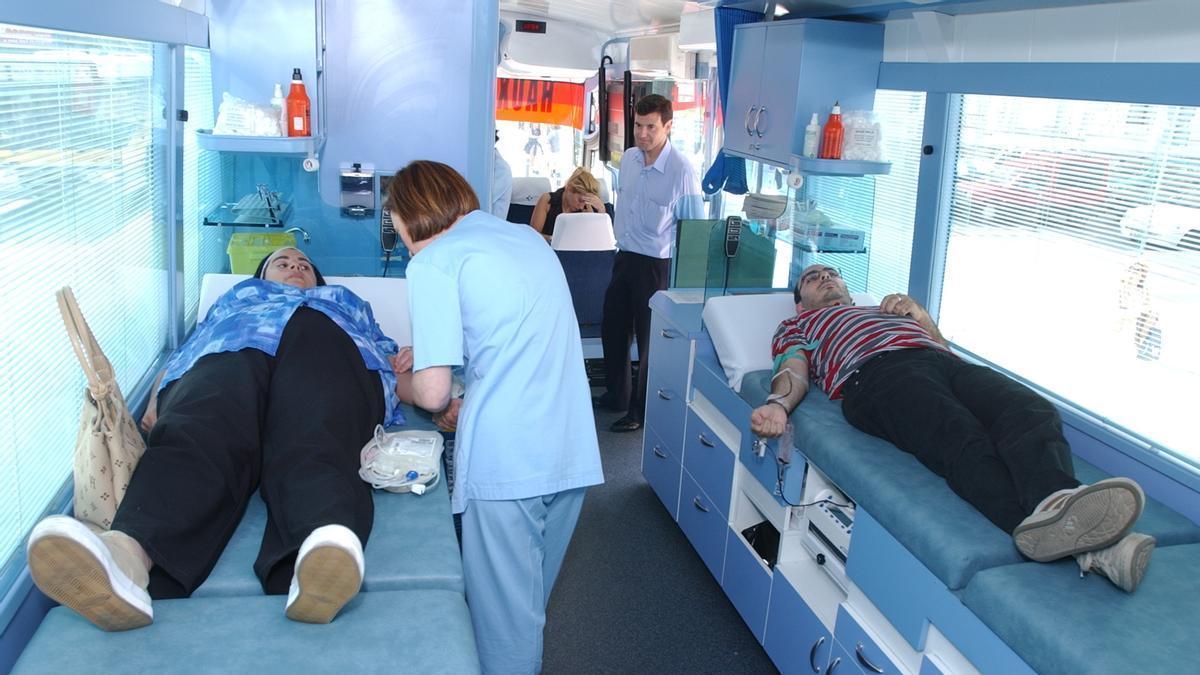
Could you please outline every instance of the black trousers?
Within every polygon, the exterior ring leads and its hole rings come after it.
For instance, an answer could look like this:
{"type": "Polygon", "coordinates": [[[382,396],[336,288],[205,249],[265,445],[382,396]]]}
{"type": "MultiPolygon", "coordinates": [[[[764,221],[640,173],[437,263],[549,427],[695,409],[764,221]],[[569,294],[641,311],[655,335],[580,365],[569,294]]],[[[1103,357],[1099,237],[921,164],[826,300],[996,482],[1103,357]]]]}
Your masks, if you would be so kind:
{"type": "Polygon", "coordinates": [[[989,368],[971,364],[938,349],[908,349],[876,355],[859,369],[844,386],[842,409],[847,420],[857,428],[884,439],[917,457],[928,469],[945,478],[952,490],[1005,532],[1011,532],[1051,492],[1080,485],[1074,477],[1069,447],[1062,434],[1060,417],[1053,405],[1025,386],[989,368]]]}
{"type": "Polygon", "coordinates": [[[385,415],[379,374],[367,369],[353,340],[322,312],[300,307],[288,322],[274,358],[254,349],[208,355],[160,394],[159,417],[149,436],[147,450],[136,469],[111,527],[137,539],[156,565],[151,573],[151,597],[187,597],[208,577],[237,526],[256,488],[267,504],[268,520],[254,569],[266,593],[287,593],[295,558],[303,539],[317,527],[334,523],[349,527],[365,546],[374,520],[371,488],[358,477],[359,453],[385,415]]]}
{"type": "Polygon", "coordinates": [[[648,303],[654,292],[667,289],[669,281],[670,260],[654,258],[631,252],[619,251],[614,258],[612,279],[605,295],[601,326],[601,333],[608,402],[616,409],[628,409],[628,416],[638,421],[644,421],[646,388],[649,359],[651,314],[648,303]],[[630,347],[636,336],[640,364],[637,382],[631,383],[630,347]]]}

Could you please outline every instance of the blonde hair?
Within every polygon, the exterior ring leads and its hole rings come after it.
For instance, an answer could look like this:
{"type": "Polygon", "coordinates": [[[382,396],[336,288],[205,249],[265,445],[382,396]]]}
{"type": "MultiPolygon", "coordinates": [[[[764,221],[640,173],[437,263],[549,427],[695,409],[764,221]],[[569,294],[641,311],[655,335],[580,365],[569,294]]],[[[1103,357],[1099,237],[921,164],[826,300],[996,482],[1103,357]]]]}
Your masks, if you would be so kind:
{"type": "Polygon", "coordinates": [[[597,178],[591,174],[589,170],[583,167],[578,167],[565,182],[564,186],[573,192],[578,193],[589,193],[600,197],[600,184],[597,178]]]}

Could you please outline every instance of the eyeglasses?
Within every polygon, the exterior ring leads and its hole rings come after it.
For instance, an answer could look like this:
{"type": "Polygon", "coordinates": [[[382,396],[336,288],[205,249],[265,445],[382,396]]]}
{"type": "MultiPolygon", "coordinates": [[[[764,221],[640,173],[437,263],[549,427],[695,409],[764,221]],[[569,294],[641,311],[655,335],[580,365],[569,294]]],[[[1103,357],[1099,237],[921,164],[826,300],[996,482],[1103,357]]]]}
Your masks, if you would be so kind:
{"type": "Polygon", "coordinates": [[[815,269],[803,274],[800,280],[803,285],[819,279],[823,275],[827,275],[832,278],[840,278],[840,271],[835,268],[830,267],[826,267],[821,269],[815,269]]]}

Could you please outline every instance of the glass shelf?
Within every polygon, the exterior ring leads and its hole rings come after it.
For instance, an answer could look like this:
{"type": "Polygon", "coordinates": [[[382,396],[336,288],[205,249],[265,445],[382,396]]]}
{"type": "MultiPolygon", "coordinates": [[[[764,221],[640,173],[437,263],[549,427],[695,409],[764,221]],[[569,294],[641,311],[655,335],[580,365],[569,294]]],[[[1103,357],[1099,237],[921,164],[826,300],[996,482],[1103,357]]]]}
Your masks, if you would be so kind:
{"type": "Polygon", "coordinates": [[[323,144],[324,140],[323,136],[293,137],[274,137],[217,135],[208,130],[197,130],[196,135],[197,141],[201,149],[228,152],[294,155],[299,156],[311,156],[316,154],[323,144]]]}
{"type": "Polygon", "coordinates": [[[839,160],[808,158],[793,154],[793,163],[799,171],[807,175],[838,176],[887,175],[891,169],[891,162],[862,161],[858,160],[839,160]]]}

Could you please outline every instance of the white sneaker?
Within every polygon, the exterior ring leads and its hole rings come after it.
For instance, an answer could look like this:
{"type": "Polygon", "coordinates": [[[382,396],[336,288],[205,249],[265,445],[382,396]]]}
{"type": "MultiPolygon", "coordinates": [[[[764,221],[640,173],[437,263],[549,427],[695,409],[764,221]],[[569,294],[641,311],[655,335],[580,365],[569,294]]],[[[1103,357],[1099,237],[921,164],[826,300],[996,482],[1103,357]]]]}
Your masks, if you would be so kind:
{"type": "Polygon", "coordinates": [[[81,522],[66,516],[52,516],[42,520],[33,529],[27,547],[28,561],[33,581],[48,597],[78,613],[103,630],[118,631],[141,627],[152,623],[153,615],[150,597],[141,580],[146,579],[146,571],[127,555],[116,556],[106,543],[81,522]]]}
{"type": "Polygon", "coordinates": [[[1141,582],[1147,569],[1150,557],[1156,545],[1156,540],[1151,536],[1134,532],[1127,535],[1115,544],[1098,550],[1080,554],[1075,557],[1081,569],[1081,577],[1093,571],[1099,573],[1127,592],[1133,593],[1141,582]]]}
{"type": "Polygon", "coordinates": [[[364,574],[364,561],[362,547],[358,537],[347,527],[340,525],[327,525],[315,529],[304,541],[299,551],[285,611],[288,619],[308,623],[329,623],[337,614],[359,591],[364,574]]]}
{"type": "Polygon", "coordinates": [[[1041,502],[1031,515],[1021,522],[1013,532],[1013,538],[1020,552],[1034,561],[1045,562],[1110,546],[1126,535],[1140,516],[1144,507],[1145,497],[1139,485],[1131,479],[1118,477],[1053,493],[1041,502]]]}

